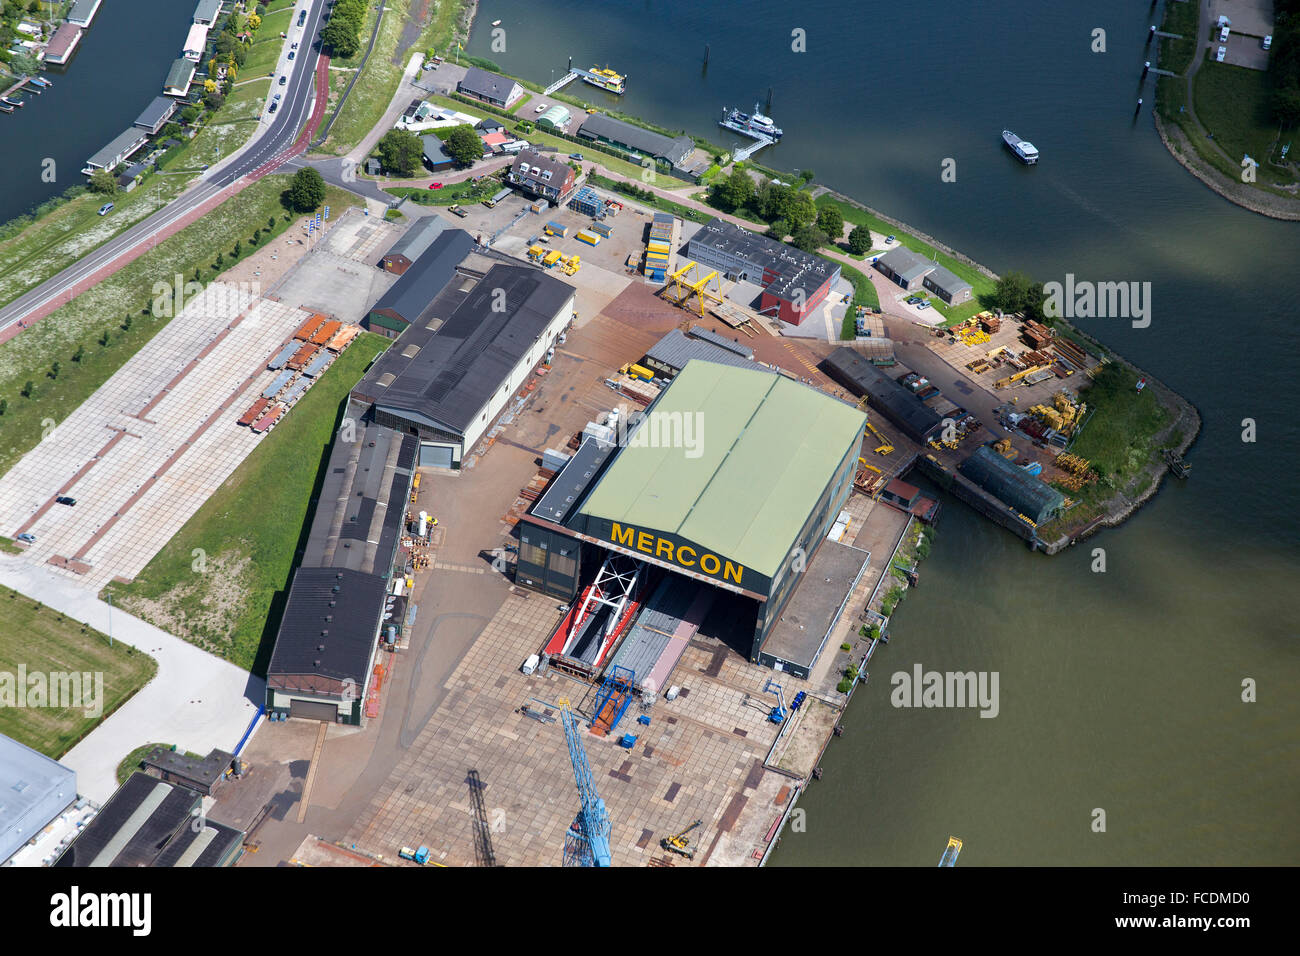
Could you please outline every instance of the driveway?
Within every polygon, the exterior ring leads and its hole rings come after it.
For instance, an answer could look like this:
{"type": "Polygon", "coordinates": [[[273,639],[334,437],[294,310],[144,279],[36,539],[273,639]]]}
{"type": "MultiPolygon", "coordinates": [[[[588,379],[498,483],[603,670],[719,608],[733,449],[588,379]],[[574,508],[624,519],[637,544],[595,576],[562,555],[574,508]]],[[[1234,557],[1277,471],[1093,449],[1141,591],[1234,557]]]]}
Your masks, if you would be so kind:
{"type": "Polygon", "coordinates": [[[233,751],[265,698],[265,681],[118,609],[111,608],[81,586],[39,566],[28,565],[18,557],[0,556],[0,584],[27,595],[38,595],[47,606],[107,634],[111,631],[114,641],[129,644],[158,661],[157,676],[62,758],[61,763],[76,771],[78,792],[102,804],[117,789],[116,770],[118,763],[134,749],[148,742],[176,743],[181,749],[206,755],[213,747],[233,751]]]}

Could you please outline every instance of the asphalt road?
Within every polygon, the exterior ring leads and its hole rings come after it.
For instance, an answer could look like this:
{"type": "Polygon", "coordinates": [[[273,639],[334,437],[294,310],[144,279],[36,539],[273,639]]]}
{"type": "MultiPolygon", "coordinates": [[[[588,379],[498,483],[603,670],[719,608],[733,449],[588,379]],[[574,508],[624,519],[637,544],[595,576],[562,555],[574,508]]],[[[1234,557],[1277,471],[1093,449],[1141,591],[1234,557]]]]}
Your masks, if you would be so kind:
{"type": "Polygon", "coordinates": [[[280,63],[291,68],[287,73],[279,69],[272,81],[271,94],[283,93],[278,110],[269,120],[257,139],[241,153],[206,174],[193,186],[162,209],[98,248],[48,280],[0,308],[0,331],[6,329],[100,270],[125,252],[148,240],[245,175],[273,168],[277,156],[294,143],[314,108],[313,79],[320,56],[319,39],[325,11],[325,0],[307,0],[308,17],[303,28],[296,27],[296,14],[291,22],[288,41],[300,43],[294,60],[286,64],[282,55],[280,63]],[[281,74],[289,76],[283,88],[277,84],[281,74]]]}

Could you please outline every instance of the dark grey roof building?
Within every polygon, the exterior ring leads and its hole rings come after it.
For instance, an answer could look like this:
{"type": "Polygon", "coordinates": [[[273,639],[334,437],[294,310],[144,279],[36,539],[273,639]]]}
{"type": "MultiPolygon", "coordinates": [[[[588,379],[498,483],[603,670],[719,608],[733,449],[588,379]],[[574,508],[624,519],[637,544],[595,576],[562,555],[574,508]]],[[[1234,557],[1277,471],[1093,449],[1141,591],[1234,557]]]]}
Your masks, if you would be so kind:
{"type": "Polygon", "coordinates": [[[393,338],[417,321],[456,273],[457,266],[475,247],[474,239],[460,229],[444,229],[433,240],[405,269],[397,282],[386,291],[370,310],[368,322],[371,331],[393,338]]]}
{"type": "Polygon", "coordinates": [[[923,278],[935,269],[936,264],[925,257],[903,246],[898,246],[875,261],[877,270],[905,289],[913,290],[919,287],[923,278]]]}
{"type": "Polygon", "coordinates": [[[740,367],[753,368],[752,351],[742,345],[739,352],[730,348],[735,344],[727,340],[725,346],[694,335],[689,336],[678,329],[673,329],[650,348],[640,363],[669,379],[678,374],[692,358],[740,367]]]}
{"type": "MultiPolygon", "coordinates": [[[[369,370],[352,392],[353,400],[373,406],[375,421],[421,437],[421,464],[456,468],[572,318],[574,288],[531,265],[491,263],[480,278],[464,269],[441,291],[416,322],[409,325],[396,342],[369,370]]],[[[449,234],[444,233],[426,256],[449,234]]]]}
{"type": "Polygon", "coordinates": [[[421,139],[422,143],[422,157],[425,164],[433,171],[440,171],[450,168],[455,165],[455,160],[446,150],[444,143],[437,137],[433,135],[422,135],[421,139]]]}
{"type": "Polygon", "coordinates": [[[577,135],[637,154],[663,160],[675,166],[681,163],[695,148],[694,140],[684,135],[672,138],[601,113],[588,115],[577,131],[577,135]]]}
{"type": "Polygon", "coordinates": [[[415,437],[377,424],[359,421],[364,407],[349,407],[348,418],[353,427],[338,430],[316,506],[301,566],[294,573],[267,674],[267,712],[334,722],[361,724],[363,699],[380,636],[387,593],[404,521],[414,472],[418,443],[415,437]]]}
{"type": "Polygon", "coordinates": [[[145,773],[159,778],[169,783],[174,783],[211,796],[225,779],[227,771],[232,770],[236,759],[233,754],[214,748],[206,757],[200,758],[180,750],[159,745],[147,754],[141,762],[145,773]]]}
{"type": "Polygon", "coordinates": [[[942,427],[942,418],[908,389],[883,372],[864,356],[849,347],[838,347],[823,363],[828,374],[855,394],[866,396],[872,409],[876,410],[911,439],[924,445],[939,433],[942,427]]]}
{"type": "Polygon", "coordinates": [[[934,293],[950,305],[955,305],[969,300],[972,296],[972,286],[946,268],[937,264],[933,264],[933,268],[928,274],[924,276],[922,284],[928,290],[934,293]]]}
{"type": "Polygon", "coordinates": [[[509,107],[524,93],[523,87],[517,82],[509,78],[474,67],[470,67],[464,77],[457,85],[457,91],[461,93],[501,107],[509,107]]]}
{"type": "Polygon", "coordinates": [[[565,160],[527,148],[519,153],[507,174],[505,181],[531,195],[544,198],[557,205],[562,204],[575,185],[575,173],[565,160]]]}
{"type": "Polygon", "coordinates": [[[203,796],[194,790],[158,779],[141,772],[134,772],[82,830],[55,863],[56,867],[226,867],[237,859],[242,849],[243,832],[213,821],[202,814],[203,796]]]}
{"type": "Polygon", "coordinates": [[[386,253],[381,262],[382,268],[395,274],[401,275],[427,250],[449,225],[447,221],[437,214],[417,219],[386,253]]]}
{"type": "Polygon", "coordinates": [[[179,105],[176,100],[161,96],[154,98],[136,119],[132,125],[155,135],[178,109],[179,105]]]}

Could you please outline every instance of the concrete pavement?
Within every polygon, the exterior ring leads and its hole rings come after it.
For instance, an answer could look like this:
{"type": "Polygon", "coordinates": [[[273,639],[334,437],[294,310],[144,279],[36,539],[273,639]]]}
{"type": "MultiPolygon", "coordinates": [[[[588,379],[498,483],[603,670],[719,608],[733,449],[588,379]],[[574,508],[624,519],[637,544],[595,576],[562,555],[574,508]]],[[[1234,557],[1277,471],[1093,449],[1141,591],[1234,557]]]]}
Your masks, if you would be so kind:
{"type": "Polygon", "coordinates": [[[0,554],[0,584],[27,595],[37,595],[45,605],[94,628],[138,649],[158,661],[157,676],[63,757],[61,762],[77,772],[78,792],[102,804],[117,789],[116,766],[132,750],[148,742],[176,743],[182,749],[206,755],[214,746],[231,751],[240,740],[265,696],[265,681],[118,609],[111,609],[90,591],[44,568],[28,565],[19,558],[0,554]]]}

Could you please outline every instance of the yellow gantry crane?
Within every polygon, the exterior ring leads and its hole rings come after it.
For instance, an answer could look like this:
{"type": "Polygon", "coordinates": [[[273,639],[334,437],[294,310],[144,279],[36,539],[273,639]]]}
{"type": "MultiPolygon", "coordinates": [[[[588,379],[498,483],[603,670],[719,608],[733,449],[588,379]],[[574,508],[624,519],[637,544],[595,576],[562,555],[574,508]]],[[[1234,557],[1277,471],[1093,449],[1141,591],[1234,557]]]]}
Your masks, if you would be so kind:
{"type": "Polygon", "coordinates": [[[670,275],[664,287],[666,291],[671,285],[675,290],[677,296],[676,305],[686,308],[688,300],[693,296],[697,299],[697,313],[702,319],[705,309],[704,301],[707,297],[712,303],[723,304],[725,300],[722,295],[721,280],[717,271],[711,271],[701,277],[702,268],[692,261],[688,261],[685,265],[670,275]],[[709,282],[714,282],[717,290],[709,288],[709,282]]]}

